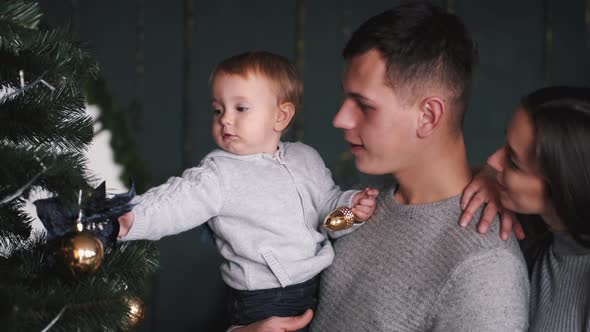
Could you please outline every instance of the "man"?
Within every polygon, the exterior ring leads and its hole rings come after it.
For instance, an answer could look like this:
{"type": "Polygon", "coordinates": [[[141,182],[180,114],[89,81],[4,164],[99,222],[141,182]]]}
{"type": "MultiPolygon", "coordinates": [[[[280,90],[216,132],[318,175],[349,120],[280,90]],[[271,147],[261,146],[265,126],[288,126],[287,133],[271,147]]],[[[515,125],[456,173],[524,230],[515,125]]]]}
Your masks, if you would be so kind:
{"type": "MultiPolygon", "coordinates": [[[[393,174],[399,184],[382,192],[373,218],[354,233],[335,242],[336,257],[333,265],[323,272],[319,304],[311,329],[317,331],[524,331],[528,325],[528,282],[526,266],[514,237],[503,242],[494,231],[481,236],[474,231],[475,226],[460,228],[457,224],[461,214],[461,193],[472,177],[466,155],[462,130],[463,115],[467,106],[472,74],[477,58],[476,49],[464,25],[458,17],[426,3],[409,3],[372,17],[353,34],[343,52],[346,63],[343,86],[346,98],[334,119],[334,126],[343,129],[359,170],[371,174],[393,174]]],[[[313,314],[309,311],[302,316],[289,318],[272,318],[244,328],[256,331],[282,331],[295,330],[307,324],[313,314]]],[[[498,223],[493,223],[492,229],[498,230],[498,223]]]]}

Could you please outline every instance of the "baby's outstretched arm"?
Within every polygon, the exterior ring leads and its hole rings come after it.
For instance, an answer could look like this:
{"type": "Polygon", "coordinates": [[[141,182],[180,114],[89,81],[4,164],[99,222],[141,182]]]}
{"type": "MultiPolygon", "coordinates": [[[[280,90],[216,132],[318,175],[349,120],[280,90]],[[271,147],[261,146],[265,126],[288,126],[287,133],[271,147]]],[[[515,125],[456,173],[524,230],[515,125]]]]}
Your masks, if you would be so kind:
{"type": "Polygon", "coordinates": [[[365,221],[369,219],[375,211],[376,205],[376,199],[379,193],[378,189],[371,188],[367,188],[362,191],[355,194],[352,199],[352,210],[357,220],[361,221],[365,221]]]}
{"type": "Polygon", "coordinates": [[[133,210],[117,218],[120,226],[119,237],[123,240],[135,240],[140,239],[157,240],[165,236],[177,234],[205,223],[211,218],[218,215],[222,203],[217,173],[214,168],[213,162],[205,159],[199,166],[186,170],[181,177],[172,177],[165,183],[148,191],[132,200],[133,210]]]}

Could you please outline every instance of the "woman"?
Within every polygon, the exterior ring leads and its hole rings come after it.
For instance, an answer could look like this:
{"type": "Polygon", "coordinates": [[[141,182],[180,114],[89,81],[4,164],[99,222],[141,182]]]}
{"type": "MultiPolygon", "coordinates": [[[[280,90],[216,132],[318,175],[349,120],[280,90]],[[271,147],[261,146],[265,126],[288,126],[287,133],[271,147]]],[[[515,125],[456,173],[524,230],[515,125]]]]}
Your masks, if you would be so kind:
{"type": "Polygon", "coordinates": [[[545,227],[546,236],[529,235],[527,241],[533,241],[532,246],[525,247],[524,251],[530,263],[531,275],[530,331],[590,331],[590,88],[550,87],[538,90],[524,97],[508,125],[505,145],[494,153],[488,160],[488,164],[498,172],[497,179],[500,195],[500,201],[505,208],[529,219],[540,219],[545,227]]]}

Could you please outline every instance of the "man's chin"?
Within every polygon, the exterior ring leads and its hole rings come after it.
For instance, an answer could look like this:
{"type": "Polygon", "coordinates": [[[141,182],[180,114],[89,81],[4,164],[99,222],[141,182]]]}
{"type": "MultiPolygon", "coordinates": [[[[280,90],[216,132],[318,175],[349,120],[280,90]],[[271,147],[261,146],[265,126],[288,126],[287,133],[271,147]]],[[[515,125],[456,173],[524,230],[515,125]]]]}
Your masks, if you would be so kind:
{"type": "Polygon", "coordinates": [[[381,175],[388,174],[390,173],[381,170],[377,167],[374,167],[377,165],[372,165],[369,161],[365,160],[366,159],[356,157],[355,160],[355,165],[358,171],[359,171],[365,174],[372,175],[381,175]]]}

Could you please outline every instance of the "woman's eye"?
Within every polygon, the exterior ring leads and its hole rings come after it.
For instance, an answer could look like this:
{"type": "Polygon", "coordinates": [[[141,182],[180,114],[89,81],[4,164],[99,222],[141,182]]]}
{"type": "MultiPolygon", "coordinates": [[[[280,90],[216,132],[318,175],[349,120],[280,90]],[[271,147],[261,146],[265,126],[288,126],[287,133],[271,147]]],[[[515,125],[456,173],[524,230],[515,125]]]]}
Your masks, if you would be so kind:
{"type": "Polygon", "coordinates": [[[507,159],[509,167],[513,169],[519,169],[518,165],[516,163],[510,155],[507,159]]]}
{"type": "Polygon", "coordinates": [[[249,109],[246,107],[236,107],[236,110],[239,112],[243,112],[249,109]]]}

